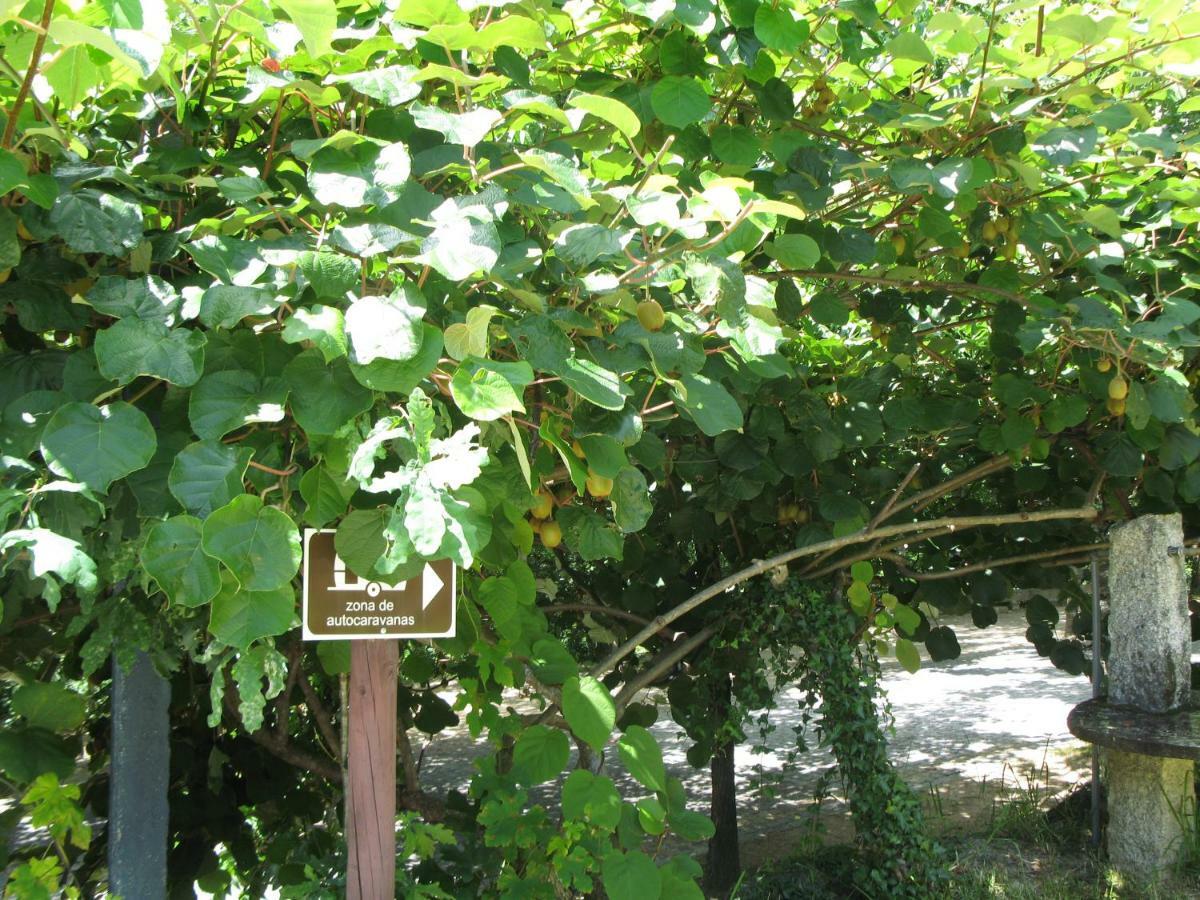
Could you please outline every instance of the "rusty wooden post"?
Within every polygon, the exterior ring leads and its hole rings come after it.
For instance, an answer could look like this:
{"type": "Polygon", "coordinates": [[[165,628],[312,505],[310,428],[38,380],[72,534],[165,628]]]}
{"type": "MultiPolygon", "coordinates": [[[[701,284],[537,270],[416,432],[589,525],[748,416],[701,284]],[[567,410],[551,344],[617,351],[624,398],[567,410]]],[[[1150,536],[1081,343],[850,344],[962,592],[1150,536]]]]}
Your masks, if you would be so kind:
{"type": "Polygon", "coordinates": [[[348,766],[346,800],[346,830],[348,838],[347,900],[384,900],[395,896],[396,846],[395,827],[396,817],[397,695],[398,640],[381,639],[352,641],[348,721],[348,766]]]}

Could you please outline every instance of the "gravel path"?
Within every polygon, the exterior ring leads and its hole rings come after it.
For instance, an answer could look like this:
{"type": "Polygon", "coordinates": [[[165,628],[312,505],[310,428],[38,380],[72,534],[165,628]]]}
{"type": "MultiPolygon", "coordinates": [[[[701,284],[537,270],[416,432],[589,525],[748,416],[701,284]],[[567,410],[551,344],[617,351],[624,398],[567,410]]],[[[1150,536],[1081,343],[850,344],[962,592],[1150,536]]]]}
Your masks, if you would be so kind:
{"type": "MultiPolygon", "coordinates": [[[[923,796],[943,827],[952,828],[990,812],[994,798],[1007,787],[1054,793],[1087,778],[1090,758],[1087,746],[1073,738],[1066,729],[1066,716],[1073,705],[1091,695],[1088,679],[1065,674],[1037,655],[1024,636],[1026,625],[1022,610],[1002,611],[998,624],[980,631],[967,618],[952,621],[963,652],[957,660],[934,664],[925,659],[919,673],[908,675],[892,661],[885,663],[885,681],[895,721],[891,756],[910,785],[923,796]]],[[[833,759],[825,751],[809,751],[787,764],[787,749],[794,746],[794,726],[799,723],[798,690],[783,689],[770,719],[775,728],[759,751],[746,744],[738,749],[739,827],[747,865],[775,856],[810,827],[814,792],[833,759]]],[[[473,741],[463,726],[438,735],[426,748],[422,765],[422,784],[431,791],[467,787],[472,759],[488,751],[485,743],[473,741]]],[[[709,787],[709,771],[692,769],[684,757],[690,742],[673,722],[660,720],[652,729],[662,745],[668,770],[683,781],[696,809],[704,810],[709,787]]],[[[831,797],[823,806],[822,824],[833,836],[849,837],[849,825],[838,800],[839,786],[834,782],[831,797]]],[[[608,749],[606,771],[615,778],[627,798],[645,793],[622,771],[614,749],[608,749]]]]}

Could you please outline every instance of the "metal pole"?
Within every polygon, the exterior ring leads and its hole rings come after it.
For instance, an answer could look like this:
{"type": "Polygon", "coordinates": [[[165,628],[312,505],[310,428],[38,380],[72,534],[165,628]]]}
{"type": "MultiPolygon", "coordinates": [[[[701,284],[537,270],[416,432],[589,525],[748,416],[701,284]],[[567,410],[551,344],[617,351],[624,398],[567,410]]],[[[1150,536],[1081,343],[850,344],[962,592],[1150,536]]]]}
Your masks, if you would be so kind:
{"type": "MultiPolygon", "coordinates": [[[[1099,565],[1097,556],[1093,555],[1091,562],[1092,600],[1092,637],[1093,641],[1092,676],[1092,698],[1097,699],[1101,693],[1102,665],[1101,658],[1102,652],[1099,565]]],[[[1098,745],[1092,744],[1091,771],[1092,775],[1091,788],[1091,842],[1094,847],[1100,846],[1101,823],[1099,751],[1098,745]]]]}

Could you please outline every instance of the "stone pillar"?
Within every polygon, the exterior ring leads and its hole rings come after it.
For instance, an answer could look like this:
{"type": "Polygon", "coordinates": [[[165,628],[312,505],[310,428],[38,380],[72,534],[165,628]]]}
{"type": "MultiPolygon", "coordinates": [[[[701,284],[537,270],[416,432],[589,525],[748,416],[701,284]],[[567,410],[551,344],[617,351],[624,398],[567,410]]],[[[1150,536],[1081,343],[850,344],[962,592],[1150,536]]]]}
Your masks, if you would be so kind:
{"type": "Polygon", "coordinates": [[[169,712],[170,684],[158,674],[146,653],[138,653],[135,664],[127,671],[113,658],[112,711],[112,734],[108,847],[110,892],[127,900],[160,900],[166,896],[166,861],[168,832],[169,712]]]}
{"type": "MultiPolygon", "coordinates": [[[[1170,712],[1190,702],[1190,633],[1185,566],[1182,555],[1171,555],[1167,548],[1183,546],[1181,515],[1148,515],[1114,527],[1110,534],[1109,584],[1110,590],[1108,685],[1108,702],[1154,713],[1170,712]]],[[[1108,775],[1108,853],[1114,866],[1143,874],[1159,873],[1179,858],[1194,808],[1193,761],[1150,757],[1110,749],[1106,756],[1108,775]]]]}

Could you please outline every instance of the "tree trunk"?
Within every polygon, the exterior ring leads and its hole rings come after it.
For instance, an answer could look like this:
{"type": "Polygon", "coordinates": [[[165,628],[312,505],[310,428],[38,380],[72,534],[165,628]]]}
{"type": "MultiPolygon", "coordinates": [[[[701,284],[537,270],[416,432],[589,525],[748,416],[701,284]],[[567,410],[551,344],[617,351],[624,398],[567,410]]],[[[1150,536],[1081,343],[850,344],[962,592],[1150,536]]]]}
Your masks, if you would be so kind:
{"type": "MultiPolygon", "coordinates": [[[[710,816],[715,826],[715,833],[709,841],[704,877],[704,885],[707,892],[723,895],[734,886],[740,874],[740,860],[737,819],[737,801],[735,775],[735,758],[736,742],[728,741],[716,747],[710,766],[712,782],[710,816]]],[[[718,685],[714,699],[714,721],[723,722],[728,712],[730,699],[730,685],[727,677],[718,685]]]]}

